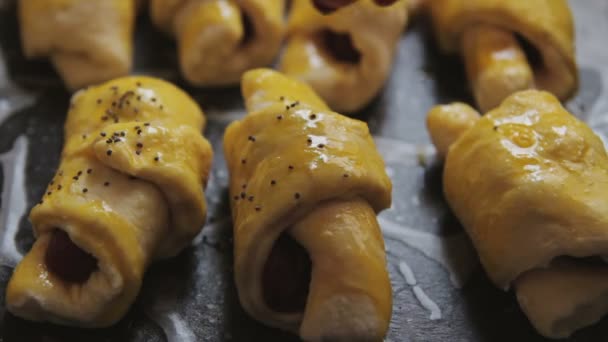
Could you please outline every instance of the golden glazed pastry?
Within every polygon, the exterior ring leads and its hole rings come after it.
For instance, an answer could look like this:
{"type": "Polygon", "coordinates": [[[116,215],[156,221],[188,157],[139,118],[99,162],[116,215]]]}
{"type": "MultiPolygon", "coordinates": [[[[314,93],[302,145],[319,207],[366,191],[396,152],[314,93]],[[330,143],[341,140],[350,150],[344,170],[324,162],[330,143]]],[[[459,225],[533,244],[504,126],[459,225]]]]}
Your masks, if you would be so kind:
{"type": "Polygon", "coordinates": [[[188,95],[169,83],[149,77],[126,77],[78,92],[73,96],[65,127],[65,143],[59,168],[41,201],[31,211],[30,218],[37,238],[31,250],[16,268],[7,288],[6,303],[11,312],[25,319],[85,327],[102,327],[112,325],[124,315],[138,294],[144,273],[151,261],[176,255],[199,233],[205,221],[206,205],[203,190],[207,180],[212,156],[211,145],[200,135],[206,121],[200,108],[188,95]]]}
{"type": "Polygon", "coordinates": [[[243,78],[242,89],[249,115],[242,120],[233,123],[227,128],[224,138],[224,149],[230,175],[230,189],[234,227],[235,276],[240,302],[250,315],[267,325],[298,333],[305,340],[381,341],[387,330],[391,314],[391,287],[387,272],[383,239],[376,217],[377,212],[391,205],[391,183],[365,123],[332,112],[309,86],[265,68],[246,72],[243,78]]]}
{"type": "Polygon", "coordinates": [[[128,74],[132,65],[133,37],[133,30],[136,14],[136,0],[19,0],[18,4],[22,43],[25,56],[29,58],[48,56],[63,79],[68,88],[73,90],[128,74]]]}
{"type": "Polygon", "coordinates": [[[206,1],[194,0],[150,0],[150,10],[153,21],[161,29],[174,35],[177,41],[180,66],[183,76],[193,84],[203,86],[222,86],[236,84],[240,81],[242,73],[252,68],[266,66],[272,63],[279,51],[285,28],[284,17],[285,0],[210,0],[206,1]]]}
{"type": "Polygon", "coordinates": [[[390,6],[379,6],[371,0],[362,0],[325,16],[313,6],[310,0],[293,0],[288,26],[288,36],[287,45],[280,62],[280,69],[288,75],[309,83],[330,106],[337,111],[352,112],[359,110],[371,101],[381,89],[387,79],[393,63],[393,58],[398,41],[407,21],[406,0],[400,0],[390,6]]]}
{"type": "Polygon", "coordinates": [[[486,272],[495,284],[502,289],[514,288],[521,308],[540,334],[554,338],[566,337],[578,329],[598,321],[608,310],[608,266],[602,260],[608,253],[608,160],[604,145],[591,129],[563,108],[556,97],[545,91],[528,90],[511,95],[498,107],[480,118],[471,108],[461,104],[435,107],[429,114],[428,125],[430,133],[439,150],[447,154],[443,180],[445,197],[476,247],[486,272]],[[441,137],[446,130],[453,139],[441,137]]]}
{"type": "Polygon", "coordinates": [[[537,88],[551,92],[562,100],[567,98],[576,90],[578,77],[575,59],[573,19],[566,0],[536,0],[516,1],[494,0],[434,0],[428,2],[432,19],[440,48],[447,53],[459,53],[463,56],[469,81],[478,107],[484,112],[497,106],[509,95],[519,90],[537,88]]]}

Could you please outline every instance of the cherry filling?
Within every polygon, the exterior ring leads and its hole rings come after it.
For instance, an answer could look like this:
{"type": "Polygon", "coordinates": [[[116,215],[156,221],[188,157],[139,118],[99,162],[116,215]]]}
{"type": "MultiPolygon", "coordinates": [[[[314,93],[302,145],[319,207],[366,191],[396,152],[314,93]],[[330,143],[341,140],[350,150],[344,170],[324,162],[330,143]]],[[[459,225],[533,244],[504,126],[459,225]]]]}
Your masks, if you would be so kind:
{"type": "Polygon", "coordinates": [[[334,11],[353,2],[355,0],[313,0],[313,3],[318,10],[323,13],[329,13],[334,11]]]}
{"type": "Polygon", "coordinates": [[[323,46],[328,53],[336,60],[340,62],[351,63],[355,64],[359,62],[361,58],[361,54],[355,47],[352,41],[350,34],[338,33],[329,30],[325,30],[320,33],[323,46]]]}
{"type": "Polygon", "coordinates": [[[525,54],[525,56],[533,71],[543,66],[543,59],[541,54],[537,48],[526,39],[520,35],[516,35],[517,40],[525,54]]]}
{"type": "Polygon", "coordinates": [[[243,37],[241,41],[241,45],[245,45],[252,41],[254,37],[255,33],[255,28],[251,19],[245,12],[241,12],[241,17],[243,28],[243,37]]]}
{"type": "Polygon", "coordinates": [[[277,312],[287,313],[300,312],[304,310],[309,290],[309,285],[311,278],[311,262],[306,250],[287,234],[282,234],[275,243],[265,264],[262,277],[263,293],[266,304],[273,310],[277,312]]]}
{"type": "Polygon", "coordinates": [[[45,263],[48,270],[65,281],[75,283],[83,283],[87,281],[90,276],[97,268],[97,259],[80,248],[71,240],[68,234],[61,230],[57,229],[51,233],[51,237],[47,249],[45,256],[45,263]]]}
{"type": "MultiPolygon", "coordinates": [[[[323,13],[329,13],[334,11],[340,8],[349,5],[356,0],[313,0],[313,3],[317,9],[323,13]]],[[[387,6],[392,4],[398,0],[375,0],[376,4],[383,6],[387,6]]]]}

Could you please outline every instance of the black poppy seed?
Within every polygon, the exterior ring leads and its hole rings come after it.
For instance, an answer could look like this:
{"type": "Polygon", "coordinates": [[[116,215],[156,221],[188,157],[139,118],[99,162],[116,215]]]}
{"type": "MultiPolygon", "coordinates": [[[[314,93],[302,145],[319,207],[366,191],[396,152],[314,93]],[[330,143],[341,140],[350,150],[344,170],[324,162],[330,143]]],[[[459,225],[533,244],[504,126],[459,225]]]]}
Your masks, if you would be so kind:
{"type": "Polygon", "coordinates": [[[246,189],[247,188],[247,184],[243,184],[242,187],[242,189],[246,189]]]}
{"type": "Polygon", "coordinates": [[[151,98],[152,103],[153,102],[156,102],[156,98],[152,97],[154,98],[151,98]]]}
{"type": "Polygon", "coordinates": [[[61,170],[59,170],[58,173],[59,176],[63,176],[63,171],[61,170]]]}
{"type": "Polygon", "coordinates": [[[130,106],[130,101],[128,100],[126,100],[125,103],[127,106],[130,106]]]}
{"type": "Polygon", "coordinates": [[[246,159],[242,159],[241,162],[242,164],[246,164],[246,159]]]}
{"type": "Polygon", "coordinates": [[[93,170],[89,168],[88,170],[87,168],[87,174],[91,174],[93,170]]]}
{"type": "Polygon", "coordinates": [[[101,132],[100,135],[101,137],[105,137],[106,135],[106,133],[105,132],[101,132]]]}
{"type": "Polygon", "coordinates": [[[139,95],[135,98],[139,101],[141,101],[141,96],[139,95]]]}
{"type": "Polygon", "coordinates": [[[148,122],[144,123],[144,126],[147,126],[145,127],[150,126],[150,123],[146,123],[148,122]]]}
{"type": "Polygon", "coordinates": [[[106,187],[110,185],[110,182],[106,181],[105,183],[104,181],[104,186],[106,186],[106,187]]]}
{"type": "Polygon", "coordinates": [[[79,176],[82,175],[83,172],[82,171],[78,171],[77,175],[79,176]]]}
{"type": "Polygon", "coordinates": [[[112,150],[107,150],[106,153],[108,156],[111,156],[112,152],[112,150]]]}
{"type": "Polygon", "coordinates": [[[280,98],[280,101],[283,101],[285,99],[284,96],[280,96],[279,100],[280,98]]]}
{"type": "Polygon", "coordinates": [[[300,193],[296,192],[294,195],[295,200],[296,199],[300,199],[300,193]]]}
{"type": "Polygon", "coordinates": [[[102,103],[102,99],[97,99],[97,104],[101,104],[102,103]]]}
{"type": "Polygon", "coordinates": [[[158,162],[160,158],[157,156],[155,158],[154,156],[154,161],[158,162]]]}
{"type": "Polygon", "coordinates": [[[270,184],[273,186],[276,185],[276,180],[271,180],[270,184]]]}
{"type": "Polygon", "coordinates": [[[139,130],[141,128],[138,124],[138,126],[136,126],[135,125],[134,130],[139,130]]]}
{"type": "Polygon", "coordinates": [[[58,185],[57,188],[57,190],[61,190],[62,189],[62,185],[58,185]]]}
{"type": "Polygon", "coordinates": [[[111,139],[107,139],[106,142],[108,144],[110,144],[114,141],[111,139]]]}
{"type": "Polygon", "coordinates": [[[137,81],[139,82],[136,82],[136,86],[139,87],[141,87],[141,82],[137,81]]]}
{"type": "Polygon", "coordinates": [[[254,196],[249,196],[248,199],[251,203],[254,199],[254,196]]]}
{"type": "Polygon", "coordinates": [[[118,118],[114,118],[114,123],[118,123],[119,121],[119,119],[118,118]]]}
{"type": "Polygon", "coordinates": [[[323,148],[326,146],[323,144],[318,144],[318,146],[317,144],[318,148],[323,148]]]}
{"type": "Polygon", "coordinates": [[[48,184],[50,185],[54,185],[54,181],[53,180],[48,184]]]}
{"type": "Polygon", "coordinates": [[[291,104],[291,108],[293,108],[297,106],[298,104],[299,106],[299,101],[295,101],[295,102],[291,104]]]}
{"type": "Polygon", "coordinates": [[[349,175],[345,173],[344,175],[343,173],[343,178],[348,178],[349,176],[349,175]]]}
{"type": "Polygon", "coordinates": [[[282,120],[283,118],[283,116],[282,115],[278,115],[277,118],[278,120],[282,120]]]}
{"type": "Polygon", "coordinates": [[[48,194],[47,195],[49,196],[53,193],[50,191],[46,193],[48,194]]]}
{"type": "Polygon", "coordinates": [[[114,100],[111,104],[112,107],[115,107],[117,104],[116,100],[115,102],[114,100]]]}
{"type": "Polygon", "coordinates": [[[87,137],[86,133],[85,135],[84,133],[82,136],[82,139],[86,139],[87,137]]]}
{"type": "Polygon", "coordinates": [[[136,145],[137,148],[142,148],[143,146],[144,145],[140,142],[139,141],[136,145]]]}
{"type": "Polygon", "coordinates": [[[87,187],[86,189],[85,187],[83,190],[83,193],[87,193],[88,191],[87,187]]]}
{"type": "Polygon", "coordinates": [[[118,132],[115,132],[111,135],[114,137],[120,136],[119,135],[119,133],[118,132]]]}
{"type": "Polygon", "coordinates": [[[497,131],[498,127],[499,126],[495,126],[493,127],[494,131],[497,131]]]}
{"type": "Polygon", "coordinates": [[[290,165],[288,167],[289,170],[293,170],[294,168],[294,166],[290,165]]]}
{"type": "Polygon", "coordinates": [[[260,210],[261,212],[261,207],[257,206],[256,205],[255,210],[259,212],[260,210]]]}
{"type": "Polygon", "coordinates": [[[312,113],[314,114],[310,114],[309,117],[311,120],[315,120],[317,118],[316,114],[312,113]]]}
{"type": "Polygon", "coordinates": [[[238,194],[237,196],[236,194],[233,198],[234,200],[238,200],[239,198],[238,194]]]}
{"type": "Polygon", "coordinates": [[[290,105],[286,105],[286,109],[289,110],[291,108],[290,105]]]}
{"type": "Polygon", "coordinates": [[[79,178],[78,176],[74,176],[72,179],[77,181],[79,178]]]}
{"type": "Polygon", "coordinates": [[[308,138],[307,141],[309,145],[312,144],[312,139],[310,138],[308,138]]]}
{"type": "Polygon", "coordinates": [[[139,151],[138,149],[136,152],[137,155],[140,155],[141,153],[140,149],[139,151]]]}
{"type": "Polygon", "coordinates": [[[107,121],[108,119],[108,117],[106,116],[102,116],[101,119],[103,121],[107,121]]]}
{"type": "Polygon", "coordinates": [[[162,106],[161,104],[159,107],[160,110],[163,110],[164,108],[163,104],[162,106]]]}
{"type": "Polygon", "coordinates": [[[45,203],[44,202],[42,199],[38,202],[41,204],[45,203]]]}
{"type": "Polygon", "coordinates": [[[142,131],[143,130],[138,130],[137,133],[139,135],[141,135],[142,131]]]}
{"type": "Polygon", "coordinates": [[[255,142],[256,140],[257,139],[253,136],[249,136],[248,139],[250,141],[255,142]]]}
{"type": "Polygon", "coordinates": [[[247,198],[246,197],[246,193],[245,192],[241,192],[240,197],[243,199],[247,198]]]}
{"type": "Polygon", "coordinates": [[[123,137],[127,136],[126,135],[126,134],[123,130],[121,133],[120,131],[120,136],[123,137]]]}

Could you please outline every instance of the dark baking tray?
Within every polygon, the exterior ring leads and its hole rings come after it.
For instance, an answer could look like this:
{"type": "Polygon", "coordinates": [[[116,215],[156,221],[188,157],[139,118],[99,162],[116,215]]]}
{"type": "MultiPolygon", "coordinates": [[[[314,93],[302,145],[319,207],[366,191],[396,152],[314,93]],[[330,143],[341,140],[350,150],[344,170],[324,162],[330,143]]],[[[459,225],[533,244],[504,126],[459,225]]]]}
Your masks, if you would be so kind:
{"type": "MultiPolygon", "coordinates": [[[[152,28],[145,14],[140,17],[137,25],[135,73],[145,73],[173,81],[193,95],[207,113],[209,123],[205,133],[214,146],[215,160],[208,189],[209,217],[204,233],[178,257],[153,265],[146,275],[141,294],[126,317],[112,328],[93,330],[76,329],[27,322],[10,315],[4,308],[5,287],[17,259],[28,251],[33,241],[31,226],[26,218],[31,206],[39,200],[58,163],[62,140],[62,128],[70,96],[46,61],[26,61],[21,54],[14,1],[0,0],[0,154],[2,181],[0,224],[0,341],[296,341],[295,336],[262,326],[247,315],[239,305],[233,281],[231,227],[226,189],[228,180],[221,145],[223,130],[230,121],[245,114],[238,88],[215,90],[191,88],[178,76],[174,42],[152,28]]],[[[387,169],[394,183],[394,200],[392,208],[381,215],[381,224],[385,232],[394,297],[393,316],[387,341],[543,341],[527,321],[512,295],[493,287],[481,268],[469,241],[442,198],[440,168],[434,160],[434,153],[424,126],[425,113],[432,105],[456,100],[471,101],[458,58],[441,56],[436,50],[425,19],[411,22],[400,43],[391,77],[382,93],[356,117],[368,122],[387,163],[387,169]],[[419,303],[423,293],[441,310],[441,319],[431,319],[431,312],[419,303]],[[417,279],[417,289],[407,284],[403,274],[410,268],[417,279]]],[[[608,132],[608,39],[608,2],[604,0],[571,1],[577,25],[577,50],[581,79],[580,91],[566,104],[571,111],[591,124],[598,133],[608,132]]],[[[608,341],[608,322],[604,321],[577,333],[568,341],[608,341]]]]}

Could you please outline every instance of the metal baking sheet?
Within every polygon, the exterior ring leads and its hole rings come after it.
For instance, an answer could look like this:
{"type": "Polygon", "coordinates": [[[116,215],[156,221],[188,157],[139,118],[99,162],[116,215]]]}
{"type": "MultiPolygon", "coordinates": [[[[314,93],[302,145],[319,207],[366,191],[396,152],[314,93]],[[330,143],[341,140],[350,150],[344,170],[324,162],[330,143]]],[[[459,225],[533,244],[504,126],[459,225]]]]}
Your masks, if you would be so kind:
{"type": "MultiPolygon", "coordinates": [[[[33,243],[31,226],[27,219],[30,208],[39,200],[58,163],[63,136],[62,128],[70,96],[47,61],[26,61],[21,53],[14,1],[0,0],[0,155],[2,182],[0,221],[0,341],[298,341],[297,337],[263,326],[247,315],[239,305],[233,280],[231,226],[226,188],[228,181],[221,145],[223,130],[229,122],[245,115],[238,88],[216,90],[191,88],[178,76],[174,42],[153,29],[144,14],[137,24],[135,73],[149,74],[173,81],[193,95],[207,114],[209,121],[205,134],[213,144],[216,156],[208,189],[209,217],[203,233],[179,257],[152,265],[146,275],[141,293],[127,316],[115,326],[106,329],[86,330],[26,322],[11,315],[4,308],[5,287],[15,265],[33,243]]],[[[437,52],[425,19],[416,19],[402,37],[391,77],[383,91],[372,104],[356,116],[368,122],[387,164],[387,169],[394,183],[394,204],[379,217],[386,241],[394,298],[393,315],[387,341],[542,341],[520,310],[512,293],[505,293],[492,286],[480,266],[468,239],[446,206],[441,193],[441,169],[434,160],[434,153],[424,126],[426,111],[435,104],[456,100],[471,101],[459,60],[442,56],[437,52]]],[[[577,26],[577,52],[581,78],[580,91],[566,104],[572,112],[586,121],[599,133],[608,133],[608,2],[604,0],[572,1],[577,26]]],[[[604,321],[577,333],[569,341],[607,341],[608,321],[604,321]]]]}

